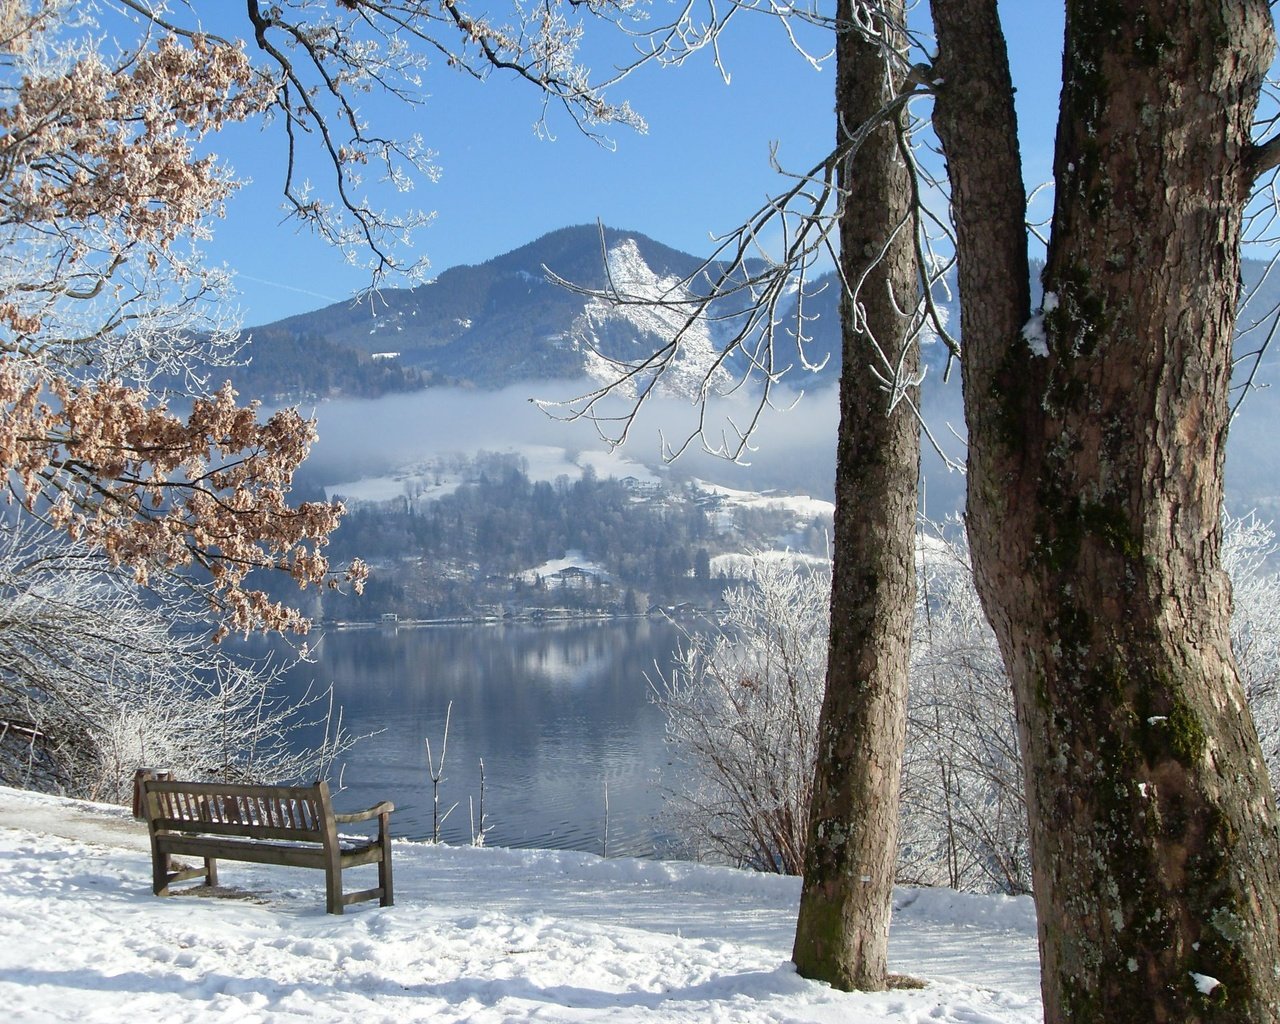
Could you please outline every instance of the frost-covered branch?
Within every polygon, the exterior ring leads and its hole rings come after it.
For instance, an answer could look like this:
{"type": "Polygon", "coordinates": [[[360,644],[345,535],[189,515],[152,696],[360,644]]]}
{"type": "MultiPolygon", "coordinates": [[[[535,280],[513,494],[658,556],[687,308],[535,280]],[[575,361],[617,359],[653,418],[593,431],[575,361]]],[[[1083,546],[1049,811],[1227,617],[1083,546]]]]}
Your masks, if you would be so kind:
{"type": "Polygon", "coordinates": [[[292,478],[314,439],[313,424],[287,409],[260,423],[255,405],[241,406],[228,386],[210,394],[200,373],[235,356],[236,340],[220,309],[223,278],[203,270],[198,244],[208,233],[208,219],[236,187],[226,168],[196,152],[200,141],[230,123],[263,114],[273,95],[239,49],[198,34],[168,33],[113,54],[57,32],[73,8],[60,0],[45,0],[16,24],[0,77],[0,460],[11,502],[146,584],[159,575],[203,569],[202,589],[229,629],[306,629],[305,618],[246,582],[257,567],[286,571],[302,586],[363,581],[362,565],[332,575],[321,551],[342,513],[340,505],[289,502],[292,478]],[[175,386],[191,404],[185,415],[169,411],[165,393],[175,386]]]}
{"type": "Polygon", "coordinates": [[[374,205],[363,176],[376,174],[376,186],[402,194],[438,174],[433,154],[418,133],[387,133],[370,122],[365,103],[382,96],[412,108],[425,101],[424,76],[433,65],[481,80],[498,71],[533,85],[543,101],[538,128],[549,133],[547,111],[553,103],[582,131],[605,142],[600,130],[613,123],[644,131],[644,120],[626,103],[612,104],[604,93],[613,72],[597,82],[578,58],[586,21],[629,21],[636,0],[601,0],[581,5],[568,0],[531,4],[512,2],[505,14],[495,14],[494,5],[456,0],[341,0],[335,3],[306,0],[245,1],[238,14],[224,13],[216,22],[223,35],[208,32],[195,5],[161,0],[102,0],[138,21],[142,31],[176,39],[205,40],[216,49],[239,53],[252,69],[254,86],[266,95],[265,119],[277,123],[283,148],[281,188],[287,213],[368,270],[374,288],[391,272],[419,276],[428,266],[423,256],[411,256],[413,235],[434,217],[424,209],[404,212],[374,205]],[[317,185],[311,173],[318,161],[330,173],[317,185]]]}
{"type": "MultiPolygon", "coordinates": [[[[926,100],[932,89],[927,65],[896,53],[885,65],[893,79],[884,107],[860,124],[841,124],[835,149],[802,173],[788,172],[772,157],[784,185],[737,228],[715,239],[713,251],[691,274],[669,283],[665,291],[631,290],[611,275],[603,289],[583,288],[548,273],[555,282],[579,291],[606,308],[645,306],[662,311],[670,326],[655,350],[638,359],[619,359],[595,348],[595,361],[612,366],[612,379],[567,402],[542,404],[556,417],[590,420],[604,440],[615,446],[626,440],[642,408],[686,359],[689,346],[711,331],[718,349],[695,388],[681,388],[693,396],[700,412],[695,428],[663,449],[671,459],[695,443],[712,454],[739,461],[751,450],[751,438],[784,375],[820,370],[831,355],[811,356],[812,301],[822,287],[839,287],[861,333],[868,334],[875,364],[867,368],[891,397],[891,404],[908,401],[919,378],[905,369],[905,351],[925,337],[940,337],[955,351],[938,298],[951,265],[949,227],[929,206],[935,194],[946,195],[940,181],[928,170],[913,139],[912,103],[926,100]],[[910,325],[905,346],[879,344],[864,316],[859,319],[868,273],[884,256],[884,249],[853,261],[840,255],[837,229],[845,203],[858,187],[858,155],[867,138],[883,130],[896,133],[902,157],[913,171],[914,194],[911,209],[892,234],[909,233],[914,240],[920,271],[916,300],[898,312],[910,325]],[[745,419],[716,427],[711,408],[715,400],[743,391],[753,396],[745,419]],[[834,284],[814,280],[827,265],[835,269],[834,284]]],[[[705,47],[715,48],[732,15],[766,12],[788,26],[793,18],[878,40],[875,5],[856,5],[853,22],[838,26],[825,14],[766,4],[731,4],[723,13],[696,24],[688,7],[681,21],[653,38],[653,52],[676,64],[705,47]]],[[[590,350],[589,337],[575,339],[590,350]]]]}
{"type": "MultiPolygon", "coordinates": [[[[667,715],[667,735],[681,765],[680,783],[669,796],[673,825],[696,855],[771,871],[798,872],[802,863],[817,722],[825,673],[830,577],[819,568],[755,558],[742,585],[726,592],[726,617],[719,629],[688,630],[676,664],[653,680],[656,701],[667,715]]],[[[999,649],[975,591],[967,546],[957,525],[922,524],[916,555],[917,597],[901,816],[902,837],[897,873],[901,881],[976,891],[1029,892],[1031,882],[1022,770],[1013,704],[999,649]]],[[[1232,642],[1272,779],[1280,780],[1280,578],[1272,562],[1278,545],[1271,525],[1251,516],[1224,519],[1223,562],[1233,584],[1232,642]]]]}
{"type": "Polygon", "coordinates": [[[826,660],[826,602],[829,586],[821,569],[786,565],[756,557],[743,584],[725,593],[725,622],[719,631],[688,631],[678,663],[652,681],[658,704],[667,714],[667,740],[675,746],[689,783],[671,793],[675,828],[696,853],[763,870],[797,875],[802,869],[813,773],[817,719],[821,704],[826,660]]]}
{"type": "Polygon", "coordinates": [[[58,536],[10,521],[0,524],[0,767],[5,784],[34,786],[97,799],[127,801],[135,768],[144,765],[173,769],[185,777],[269,781],[323,777],[354,739],[343,730],[340,716],[323,693],[292,702],[279,691],[284,662],[243,659],[209,642],[201,605],[174,583],[162,583],[147,596],[138,590],[129,574],[58,536]],[[298,730],[324,726],[319,745],[306,749],[297,739],[298,730]]]}

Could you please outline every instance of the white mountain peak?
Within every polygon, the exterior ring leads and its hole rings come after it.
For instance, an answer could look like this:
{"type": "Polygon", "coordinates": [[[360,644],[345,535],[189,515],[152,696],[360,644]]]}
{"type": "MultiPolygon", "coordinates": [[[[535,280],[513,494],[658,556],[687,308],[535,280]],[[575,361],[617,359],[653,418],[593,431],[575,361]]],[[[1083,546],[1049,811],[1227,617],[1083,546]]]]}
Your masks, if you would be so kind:
{"type": "Polygon", "coordinates": [[[569,335],[583,353],[587,373],[604,385],[632,374],[620,390],[629,395],[661,371],[660,392],[694,398],[708,391],[718,392],[731,383],[730,374],[715,365],[718,354],[707,319],[698,313],[696,297],[675,276],[658,274],[646,263],[635,240],[625,238],[610,248],[606,256],[612,298],[593,298],[575,320],[569,335]]]}

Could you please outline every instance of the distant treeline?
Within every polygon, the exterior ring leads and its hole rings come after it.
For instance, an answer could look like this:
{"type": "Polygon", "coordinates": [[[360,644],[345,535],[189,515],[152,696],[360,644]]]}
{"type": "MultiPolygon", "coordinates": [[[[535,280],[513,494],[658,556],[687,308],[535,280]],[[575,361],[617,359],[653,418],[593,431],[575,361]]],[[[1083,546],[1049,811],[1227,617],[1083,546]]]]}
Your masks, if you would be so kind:
{"type": "Polygon", "coordinates": [[[374,566],[366,600],[325,599],[323,614],[330,618],[372,618],[389,611],[412,618],[491,612],[496,605],[517,612],[546,607],[565,607],[633,613],[657,604],[689,601],[704,607],[713,603],[727,581],[711,570],[715,555],[774,545],[785,535],[796,545],[825,551],[826,523],[797,524],[793,513],[728,507],[718,498],[689,485],[662,486],[632,480],[602,479],[588,469],[579,480],[530,481],[523,458],[515,455],[481,454],[464,468],[465,480],[453,492],[433,500],[414,498],[411,484],[402,500],[352,508],[327,550],[335,564],[359,556],[374,566]],[[564,558],[568,552],[579,552],[582,571],[532,573],[546,562],[564,558]]]}
{"type": "Polygon", "coordinates": [[[213,370],[213,374],[229,379],[242,395],[263,400],[269,404],[292,404],[313,402],[329,397],[377,398],[389,394],[418,390],[430,384],[430,375],[404,365],[396,358],[376,358],[328,340],[317,333],[294,333],[282,327],[255,328],[247,353],[250,358],[241,365],[213,370]]]}

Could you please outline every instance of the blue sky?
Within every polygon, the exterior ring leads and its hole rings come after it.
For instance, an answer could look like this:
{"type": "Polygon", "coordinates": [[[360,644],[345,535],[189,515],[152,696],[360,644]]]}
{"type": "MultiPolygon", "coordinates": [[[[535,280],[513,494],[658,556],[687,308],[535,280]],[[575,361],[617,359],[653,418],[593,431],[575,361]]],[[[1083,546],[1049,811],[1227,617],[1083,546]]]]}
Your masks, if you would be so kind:
{"type": "MultiPolygon", "coordinates": [[[[432,275],[454,265],[481,262],[567,224],[596,222],[641,231],[667,244],[699,254],[709,251],[709,235],[736,227],[780,183],[768,160],[774,142],[783,167],[805,169],[825,154],[834,135],[832,63],[817,71],[790,49],[778,23],[767,16],[740,17],[725,36],[721,51],[732,81],[726,85],[707,52],[674,69],[647,68],[613,88],[610,99],[629,99],[649,123],[647,135],[617,127],[610,149],[584,137],[565,117],[551,117],[555,141],[539,139],[532,128],[542,106],[532,87],[497,75],[479,84],[439,65],[427,71],[425,103],[415,109],[371,101],[369,120],[384,131],[418,131],[438,154],[439,182],[422,182],[407,201],[436,213],[435,222],[417,235],[417,252],[429,257],[432,275]]],[[[245,324],[260,324],[347,298],[367,282],[363,271],[346,265],[341,255],[282,219],[278,190],[283,148],[278,132],[252,130],[227,133],[213,147],[251,182],[232,200],[207,249],[213,259],[236,270],[245,324]]],[[[1051,0],[1006,0],[1001,6],[1011,47],[1029,184],[1049,178],[1061,59],[1062,5],[1051,0]]],[[[599,71],[607,68],[617,37],[594,44],[585,61],[599,71]]],[[[325,169],[315,162],[312,173],[319,180],[325,169]]]]}

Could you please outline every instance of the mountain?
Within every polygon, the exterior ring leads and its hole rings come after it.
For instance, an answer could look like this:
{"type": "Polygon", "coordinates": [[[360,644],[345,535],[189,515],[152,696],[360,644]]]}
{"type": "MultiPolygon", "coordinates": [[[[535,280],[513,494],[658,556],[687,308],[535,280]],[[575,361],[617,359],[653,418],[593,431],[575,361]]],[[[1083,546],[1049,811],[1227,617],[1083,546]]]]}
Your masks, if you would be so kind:
{"type": "Polygon", "coordinates": [[[308,404],[327,397],[378,398],[389,394],[419,391],[432,383],[430,374],[389,359],[380,359],[334,342],[317,332],[279,329],[274,326],[251,329],[247,361],[237,366],[216,368],[211,378],[218,381],[229,378],[238,392],[247,397],[262,399],[272,404],[308,404]]]}
{"type": "MultiPolygon", "coordinates": [[[[603,383],[617,378],[619,364],[638,365],[664,346],[683,324],[701,283],[720,268],[636,232],[585,225],[563,228],[478,265],[453,267],[431,282],[411,289],[387,289],[360,302],[342,302],[250,330],[252,363],[231,376],[247,396],[296,401],[338,395],[372,397],[445,383],[492,391],[520,381],[592,377],[603,383]],[[611,288],[633,300],[615,305],[592,295],[611,288]],[[680,283],[693,278],[693,292],[680,283]]],[[[839,283],[833,272],[807,284],[801,321],[797,321],[794,293],[779,304],[774,370],[789,368],[791,381],[809,389],[835,383],[839,374],[839,283]],[[804,323],[804,345],[796,345],[794,324],[804,323]]],[[[666,391],[686,395],[695,394],[718,351],[742,322],[741,301],[731,297],[713,303],[708,314],[683,334],[677,359],[667,373],[666,391]]],[[[1242,274],[1248,301],[1241,314],[1242,327],[1280,304],[1280,275],[1269,275],[1265,263],[1246,259],[1242,274]]],[[[955,283],[938,297],[953,334],[960,333],[955,283]]],[[[948,359],[944,346],[935,342],[925,346],[924,360],[935,380],[948,359]]],[[[727,361],[717,381],[725,385],[747,365],[741,355],[727,361]]],[[[1265,334],[1265,327],[1242,340],[1242,354],[1265,334]]],[[[1033,299],[1038,305],[1040,264],[1033,265],[1033,299]]],[[[1280,366],[1269,365],[1265,376],[1274,378],[1280,366]]]]}
{"type": "MultiPolygon", "coordinates": [[[[362,361],[395,366],[426,383],[449,383],[494,390],[521,380],[579,377],[593,372],[603,380],[611,359],[646,359],[667,337],[695,296],[677,283],[698,274],[705,261],[637,233],[593,226],[566,227],[479,265],[451,268],[429,283],[410,289],[388,289],[360,303],[340,303],[250,330],[253,360],[290,364],[292,373],[318,373],[338,353],[353,352],[362,361]],[[638,301],[614,308],[587,293],[611,287],[637,300],[663,299],[667,307],[659,309],[638,301]],[[572,289],[553,280],[549,274],[573,285],[572,289]]],[[[710,327],[705,321],[688,334],[672,377],[692,384],[708,368],[714,346],[726,329],[722,321],[710,327]]],[[[712,322],[726,316],[727,303],[712,308],[712,322]]],[[[325,380],[314,390],[323,396],[325,380]]]]}

